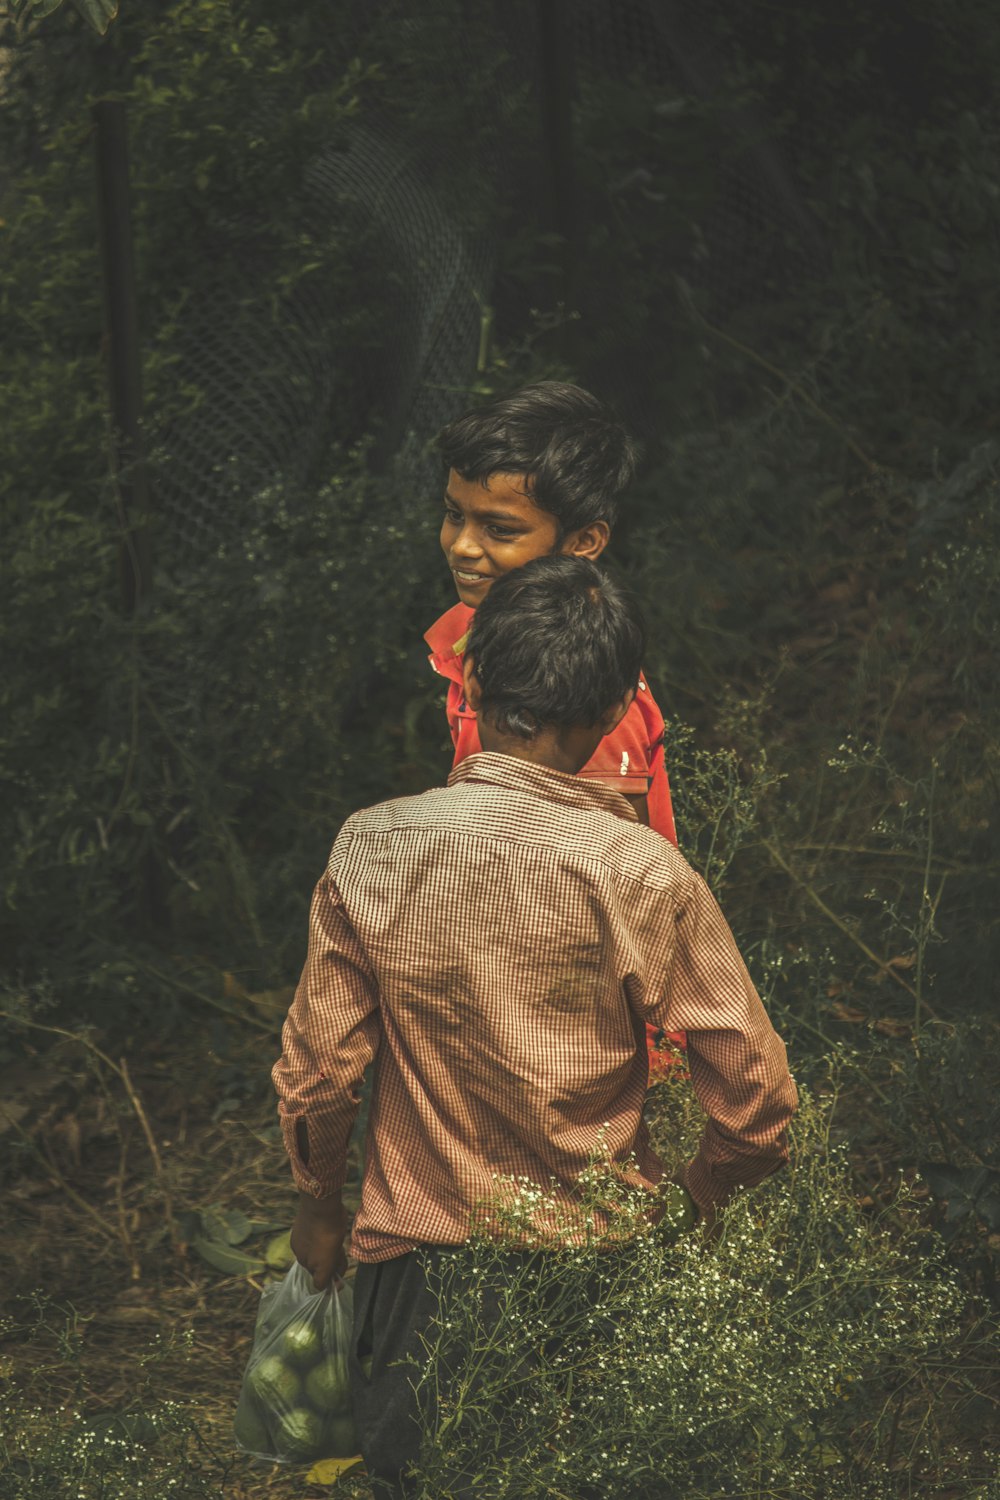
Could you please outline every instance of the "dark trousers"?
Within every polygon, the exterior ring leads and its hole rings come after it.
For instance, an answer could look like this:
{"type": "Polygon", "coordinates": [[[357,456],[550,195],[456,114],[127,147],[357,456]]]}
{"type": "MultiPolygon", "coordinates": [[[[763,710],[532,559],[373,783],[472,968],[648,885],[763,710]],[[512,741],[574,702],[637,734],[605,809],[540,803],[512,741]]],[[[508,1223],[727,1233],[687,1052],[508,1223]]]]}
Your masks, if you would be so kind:
{"type": "MultiPolygon", "coordinates": [[[[413,1388],[428,1358],[422,1339],[436,1318],[447,1315],[448,1303],[463,1295],[463,1274],[471,1253],[463,1247],[423,1246],[420,1250],[377,1264],[359,1264],[355,1277],[354,1322],[350,1359],[355,1422],[373,1493],[381,1500],[402,1500],[416,1493],[416,1487],[405,1480],[404,1471],[419,1458],[421,1442],[420,1402],[413,1388]],[[448,1300],[442,1302],[440,1280],[445,1270],[448,1300]]],[[[483,1318],[488,1322],[502,1295],[497,1285],[484,1295],[483,1318]]],[[[513,1251],[503,1258],[522,1273],[531,1254],[513,1251]]],[[[432,1425],[436,1412],[428,1391],[423,1399],[425,1417],[432,1425]]],[[[474,1500],[473,1489],[453,1488],[452,1494],[474,1500]]],[[[446,1383],[449,1371],[445,1369],[436,1372],[446,1383]]],[[[461,1361],[462,1351],[455,1349],[454,1356],[461,1361]]]]}

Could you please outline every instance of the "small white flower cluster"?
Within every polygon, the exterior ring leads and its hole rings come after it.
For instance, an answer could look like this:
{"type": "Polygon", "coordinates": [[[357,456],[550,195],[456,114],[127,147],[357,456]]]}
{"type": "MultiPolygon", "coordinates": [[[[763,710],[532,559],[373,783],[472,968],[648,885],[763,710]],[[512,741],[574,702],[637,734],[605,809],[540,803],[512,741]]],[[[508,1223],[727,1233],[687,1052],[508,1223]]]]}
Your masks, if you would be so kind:
{"type": "Polygon", "coordinates": [[[554,1188],[498,1176],[491,1225],[531,1226],[541,1212],[554,1226],[580,1228],[569,1209],[592,1208],[607,1220],[600,1233],[513,1263],[496,1237],[476,1236],[471,1245],[475,1284],[493,1299],[453,1299],[416,1383],[426,1392],[457,1367],[445,1417],[437,1422],[422,1475],[428,1494],[446,1494],[457,1473],[479,1475],[479,1492],[513,1500],[550,1494],[709,1499],[723,1493],[767,1494],[797,1500],[884,1500],[890,1475],[879,1458],[893,1419],[892,1395],[902,1374],[916,1390],[947,1364],[961,1325],[962,1295],[941,1264],[928,1257],[905,1187],[887,1212],[869,1217],[859,1208],[845,1145],[830,1142],[830,1102],[803,1089],[791,1167],[724,1211],[721,1237],[711,1246],[696,1232],[667,1249],[654,1235],[635,1233],[640,1206],[625,1167],[594,1155],[580,1183],[579,1202],[569,1206],[554,1188]]]}
{"type": "Polygon", "coordinates": [[[115,1417],[89,1417],[77,1410],[44,1410],[19,1404],[15,1393],[8,1393],[4,1422],[0,1430],[0,1473],[24,1477],[9,1492],[12,1500],[30,1496],[63,1496],[77,1500],[140,1500],[144,1494],[176,1496],[176,1500],[217,1500],[223,1469],[194,1461],[196,1434],[189,1409],[167,1400],[115,1417]]]}

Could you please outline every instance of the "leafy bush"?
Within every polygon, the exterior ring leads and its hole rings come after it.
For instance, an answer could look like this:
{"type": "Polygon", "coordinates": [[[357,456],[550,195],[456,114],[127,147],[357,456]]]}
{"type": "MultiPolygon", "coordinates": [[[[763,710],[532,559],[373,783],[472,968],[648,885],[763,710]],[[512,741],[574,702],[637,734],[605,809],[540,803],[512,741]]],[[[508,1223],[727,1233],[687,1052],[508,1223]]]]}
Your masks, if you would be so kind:
{"type": "MultiPolygon", "coordinates": [[[[440,778],[446,762],[443,721],[421,713],[433,692],[419,633],[446,600],[423,493],[413,494],[415,476],[366,461],[377,413],[365,372],[387,336],[398,292],[375,242],[350,214],[317,213],[308,175],[318,153],[339,150],[362,104],[404,114],[408,133],[453,142],[466,95],[436,86],[439,113],[420,119],[436,46],[453,16],[446,5],[412,21],[394,81],[379,70],[400,44],[389,22],[371,28],[364,66],[351,55],[357,25],[331,26],[329,8],[315,3],[285,18],[252,1],[174,0],[161,7],[126,7],[100,50],[71,13],[23,27],[5,61],[2,311],[5,329],[5,438],[0,497],[8,543],[2,563],[5,610],[0,777],[5,785],[3,951],[13,991],[34,1006],[46,987],[60,1003],[97,1020],[159,984],[141,960],[164,941],[261,980],[286,976],[299,960],[305,903],[340,818],[359,804],[440,778]],[[89,103],[110,94],[127,105],[152,512],[153,594],[133,621],[120,614],[116,576],[121,524],[109,468],[89,103]],[[330,367],[310,449],[261,464],[254,423],[233,434],[231,414],[281,393],[293,405],[320,399],[301,382],[311,359],[330,367]],[[180,503],[170,436],[186,426],[219,425],[233,445],[221,472],[190,474],[180,503]],[[245,357],[214,411],[205,391],[218,388],[213,304],[225,293],[227,343],[245,357]]],[[[485,178],[469,168],[460,191],[465,228],[483,227],[485,178]]],[[[469,33],[470,92],[500,64],[469,33]]],[[[499,127],[484,115],[480,131],[485,152],[499,127]]],[[[1,40],[16,40],[8,17],[1,40]]]]}
{"type": "MultiPolygon", "coordinates": [[[[944,1381],[957,1380],[955,1407],[975,1397],[963,1373],[963,1355],[978,1336],[964,1319],[962,1294],[927,1240],[906,1187],[882,1213],[868,1214],[858,1205],[843,1148],[830,1142],[837,1080],[824,1097],[805,1091],[794,1131],[791,1168],[727,1209],[719,1242],[707,1247],[697,1232],[666,1248],[655,1234],[644,1234],[628,1250],[608,1251],[594,1238],[509,1271],[500,1238],[477,1238],[468,1288],[450,1297],[447,1269],[439,1285],[442,1311],[427,1338],[428,1364],[417,1385],[433,1418],[419,1470],[420,1495],[447,1497],[460,1482],[491,1500],[537,1496],[785,1497],[789,1500],[878,1500],[914,1492],[934,1460],[947,1472],[948,1424],[956,1414],[933,1405],[944,1381]],[[492,1286],[497,1294],[495,1317],[483,1317],[484,1293],[492,1286]]],[[[693,1141],[699,1119],[685,1089],[663,1088],[655,1130],[671,1153],[693,1141]]],[[[543,1188],[517,1183],[491,1206],[492,1223],[501,1226],[560,1213],[543,1188]]],[[[614,1226],[625,1235],[642,1221],[641,1200],[615,1180],[600,1202],[616,1204],[614,1226]]],[[[973,1459],[954,1477],[967,1483],[988,1478],[973,1459]]]]}
{"type": "Polygon", "coordinates": [[[398,784],[403,721],[416,633],[409,622],[428,614],[430,539],[424,525],[402,526],[394,492],[366,476],[361,460],[348,457],[302,513],[279,486],[247,498],[241,537],[217,556],[214,578],[161,577],[154,597],[134,621],[125,621],[106,600],[106,573],[114,537],[65,503],[34,514],[7,566],[8,647],[23,669],[4,680],[5,727],[0,744],[0,768],[18,796],[6,802],[6,952],[14,962],[59,952],[86,972],[106,987],[105,966],[128,954],[143,933],[143,868],[158,872],[156,889],[177,931],[217,952],[222,940],[252,968],[281,975],[285,942],[296,952],[301,939],[301,910],[343,815],[398,784]],[[54,630],[37,634],[38,601],[58,596],[54,630]],[[392,604],[373,608],[375,579],[392,604]]]}

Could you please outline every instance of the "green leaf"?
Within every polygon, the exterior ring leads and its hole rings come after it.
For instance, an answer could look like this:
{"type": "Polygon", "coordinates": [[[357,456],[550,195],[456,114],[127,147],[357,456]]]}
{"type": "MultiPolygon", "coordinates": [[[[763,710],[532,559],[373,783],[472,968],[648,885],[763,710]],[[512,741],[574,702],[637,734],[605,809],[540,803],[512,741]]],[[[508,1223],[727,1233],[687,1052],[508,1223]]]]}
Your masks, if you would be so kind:
{"type": "Polygon", "coordinates": [[[994,1191],[982,1196],[977,1203],[977,1212],[991,1231],[1000,1231],[1000,1192],[994,1191]]]}
{"type": "Polygon", "coordinates": [[[202,1258],[214,1268],[231,1275],[249,1276],[262,1274],[268,1269],[263,1259],[243,1252],[223,1242],[199,1236],[192,1241],[193,1247],[202,1258]]]}
{"type": "Polygon", "coordinates": [[[961,1170],[950,1163],[922,1163],[918,1168],[920,1175],[926,1182],[935,1198],[944,1199],[961,1190],[961,1170]]]}
{"type": "Polygon", "coordinates": [[[812,1463],[822,1469],[834,1466],[843,1462],[843,1456],[831,1443],[819,1443],[810,1450],[809,1457],[812,1463]]]}
{"type": "Polygon", "coordinates": [[[14,15],[19,15],[29,8],[40,18],[47,16],[59,8],[64,0],[21,0],[15,7],[14,15]]]}
{"type": "Polygon", "coordinates": [[[243,1243],[252,1232],[252,1221],[239,1210],[227,1209],[220,1205],[211,1205],[203,1211],[201,1217],[205,1237],[234,1246],[243,1243]]]}
{"type": "Polygon", "coordinates": [[[147,1416],[140,1412],[126,1412],[107,1415],[96,1419],[89,1424],[90,1430],[99,1436],[123,1437],[134,1443],[150,1445],[156,1442],[160,1434],[156,1424],[147,1416]]]}
{"type": "Polygon", "coordinates": [[[73,4],[82,17],[102,36],[106,33],[111,23],[117,16],[119,7],[119,0],[73,0],[73,4]]]}

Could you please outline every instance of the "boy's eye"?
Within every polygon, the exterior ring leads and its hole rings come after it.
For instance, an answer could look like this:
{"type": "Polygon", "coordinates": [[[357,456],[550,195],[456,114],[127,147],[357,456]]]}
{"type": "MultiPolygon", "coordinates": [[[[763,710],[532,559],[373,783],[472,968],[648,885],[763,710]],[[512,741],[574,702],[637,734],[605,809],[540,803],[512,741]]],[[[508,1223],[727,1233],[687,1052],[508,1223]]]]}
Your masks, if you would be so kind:
{"type": "Polygon", "coordinates": [[[461,512],[445,506],[445,517],[447,521],[453,524],[460,525],[463,519],[461,512]]]}
{"type": "Polygon", "coordinates": [[[504,540],[513,540],[520,534],[515,530],[494,524],[490,524],[487,528],[490,535],[497,539],[504,540]]]}

